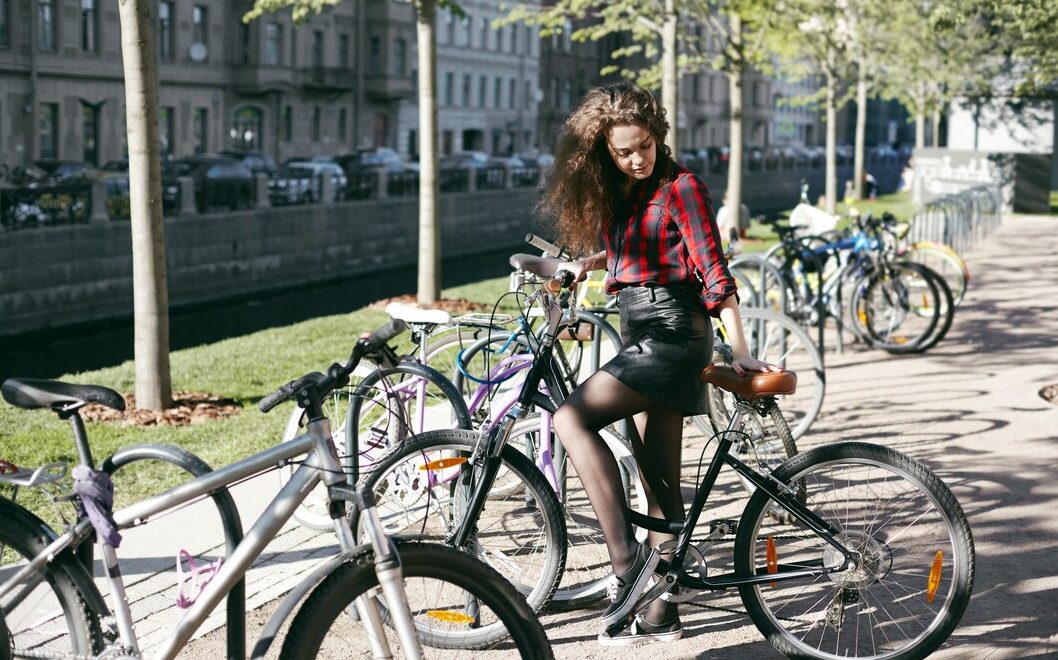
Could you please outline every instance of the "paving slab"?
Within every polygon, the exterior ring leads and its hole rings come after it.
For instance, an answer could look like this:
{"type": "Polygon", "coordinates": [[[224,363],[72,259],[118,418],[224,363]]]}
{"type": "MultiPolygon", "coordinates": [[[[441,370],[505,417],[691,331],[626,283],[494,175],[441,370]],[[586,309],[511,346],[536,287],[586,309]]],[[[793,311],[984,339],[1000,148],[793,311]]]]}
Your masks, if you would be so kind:
{"type": "MultiPolygon", "coordinates": [[[[973,279],[947,339],[925,355],[894,356],[853,344],[840,355],[827,353],[827,394],[821,416],[799,445],[806,449],[829,441],[854,440],[880,443],[908,453],[928,464],[950,485],[968,515],[977,546],[977,579],[973,597],[961,625],[934,658],[1058,658],[1058,515],[1058,408],[1039,397],[1039,389],[1058,380],[1058,217],[1014,216],[1006,218],[998,231],[966,255],[973,279]]],[[[780,656],[758,634],[734,593],[710,594],[682,607],[685,639],[661,646],[620,650],[597,645],[599,607],[542,616],[557,657],[581,660],[642,657],[755,659],[780,656]]],[[[272,598],[296,580],[307,533],[291,525],[249,577],[255,603],[272,598]]],[[[215,629],[190,645],[183,658],[222,657],[224,631],[215,629]]],[[[708,511],[718,517],[737,514],[742,491],[730,480],[718,483],[719,502],[708,511]]],[[[235,494],[245,519],[269,498],[270,484],[244,485],[235,494]]],[[[688,425],[684,457],[687,492],[692,487],[704,438],[688,425]]],[[[144,566],[175,555],[175,550],[157,551],[151,538],[142,547],[144,566]]],[[[251,628],[263,624],[271,605],[251,613],[251,628]]],[[[199,547],[216,554],[221,542],[203,536],[199,547]]],[[[145,593],[166,596],[163,577],[161,588],[143,580],[145,593]]],[[[172,613],[163,608],[141,616],[147,622],[172,613]]],[[[199,514],[191,511],[187,523],[172,521],[179,535],[199,514]]],[[[430,652],[428,657],[471,657],[468,653],[430,652]]],[[[165,601],[146,597],[141,602],[147,608],[165,601]]],[[[513,651],[500,649],[489,656],[512,657],[513,651]]],[[[318,540],[325,553],[330,540],[318,540]]]]}

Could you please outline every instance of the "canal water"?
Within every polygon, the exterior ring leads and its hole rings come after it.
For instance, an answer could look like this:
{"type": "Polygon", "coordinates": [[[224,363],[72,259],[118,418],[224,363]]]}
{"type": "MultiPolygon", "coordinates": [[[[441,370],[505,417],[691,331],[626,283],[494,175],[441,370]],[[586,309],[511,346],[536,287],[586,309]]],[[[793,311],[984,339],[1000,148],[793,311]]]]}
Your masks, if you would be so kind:
{"type": "MultiPolygon", "coordinates": [[[[320,285],[313,285],[276,294],[254,296],[243,300],[173,311],[170,316],[170,348],[174,350],[205,344],[271,327],[283,326],[316,317],[350,312],[380,299],[415,292],[417,271],[412,267],[320,285]]],[[[130,319],[101,326],[87,327],[61,331],[38,337],[29,336],[0,346],[0,381],[11,376],[47,378],[119,364],[133,357],[133,327],[130,319]]],[[[508,257],[520,248],[511,248],[503,251],[443,261],[442,268],[443,287],[450,287],[500,276],[510,272],[508,257]]]]}

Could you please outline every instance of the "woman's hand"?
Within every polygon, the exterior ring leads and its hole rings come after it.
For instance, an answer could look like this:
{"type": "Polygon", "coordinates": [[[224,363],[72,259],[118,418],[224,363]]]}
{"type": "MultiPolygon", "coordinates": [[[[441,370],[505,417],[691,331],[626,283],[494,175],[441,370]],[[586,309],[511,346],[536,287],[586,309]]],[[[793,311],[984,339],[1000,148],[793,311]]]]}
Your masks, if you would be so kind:
{"type": "Polygon", "coordinates": [[[573,283],[570,288],[576,284],[587,279],[587,275],[592,269],[588,259],[581,259],[573,261],[562,262],[558,265],[555,272],[564,271],[568,271],[574,275],[573,283]]]}
{"type": "Polygon", "coordinates": [[[731,365],[732,369],[740,376],[745,376],[747,371],[776,372],[781,372],[782,368],[778,366],[756,359],[747,355],[748,356],[735,357],[731,365]]]}

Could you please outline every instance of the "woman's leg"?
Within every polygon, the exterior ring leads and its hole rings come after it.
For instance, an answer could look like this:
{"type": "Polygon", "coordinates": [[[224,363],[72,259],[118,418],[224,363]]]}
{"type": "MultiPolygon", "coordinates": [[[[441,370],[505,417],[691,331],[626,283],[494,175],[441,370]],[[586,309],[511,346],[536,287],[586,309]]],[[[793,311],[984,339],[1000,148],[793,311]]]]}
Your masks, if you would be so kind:
{"type": "Polygon", "coordinates": [[[634,564],[635,541],[626,511],[626,501],[618,465],[598,431],[618,420],[630,417],[654,405],[653,401],[635,391],[607,372],[599,370],[577,388],[556,412],[552,420],[557,434],[572,462],[599,521],[615,573],[619,575],[629,570],[634,564]]]}
{"type": "MultiPolygon", "coordinates": [[[[632,445],[648,501],[648,512],[650,516],[672,520],[682,520],[685,514],[680,482],[682,438],[684,419],[683,413],[662,404],[657,404],[645,412],[635,415],[634,419],[638,437],[632,438],[632,445]]],[[[663,623],[672,620],[678,613],[676,604],[660,599],[654,601],[646,611],[646,619],[652,623],[663,623]]],[[[651,548],[656,548],[666,541],[675,540],[675,535],[649,531],[648,541],[651,548]]],[[[670,554],[662,554],[662,559],[669,559],[670,554]]]]}

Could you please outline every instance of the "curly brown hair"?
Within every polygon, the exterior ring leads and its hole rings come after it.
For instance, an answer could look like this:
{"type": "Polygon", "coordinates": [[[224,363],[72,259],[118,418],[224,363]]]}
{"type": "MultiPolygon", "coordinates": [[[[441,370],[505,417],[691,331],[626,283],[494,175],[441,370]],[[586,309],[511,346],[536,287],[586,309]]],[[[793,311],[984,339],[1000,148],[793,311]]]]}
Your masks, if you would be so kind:
{"type": "Polygon", "coordinates": [[[543,198],[537,206],[541,215],[549,219],[561,244],[574,256],[585,256],[598,250],[602,234],[612,217],[619,184],[623,176],[615,164],[607,146],[609,132],[614,126],[633,125],[644,127],[651,135],[657,146],[657,155],[651,180],[655,181],[669,169],[672,157],[669,147],[663,143],[670,127],[664,110],[651,92],[630,82],[620,82],[595,88],[587,92],[580,104],[567,119],[556,149],[554,170],[543,198]]]}

